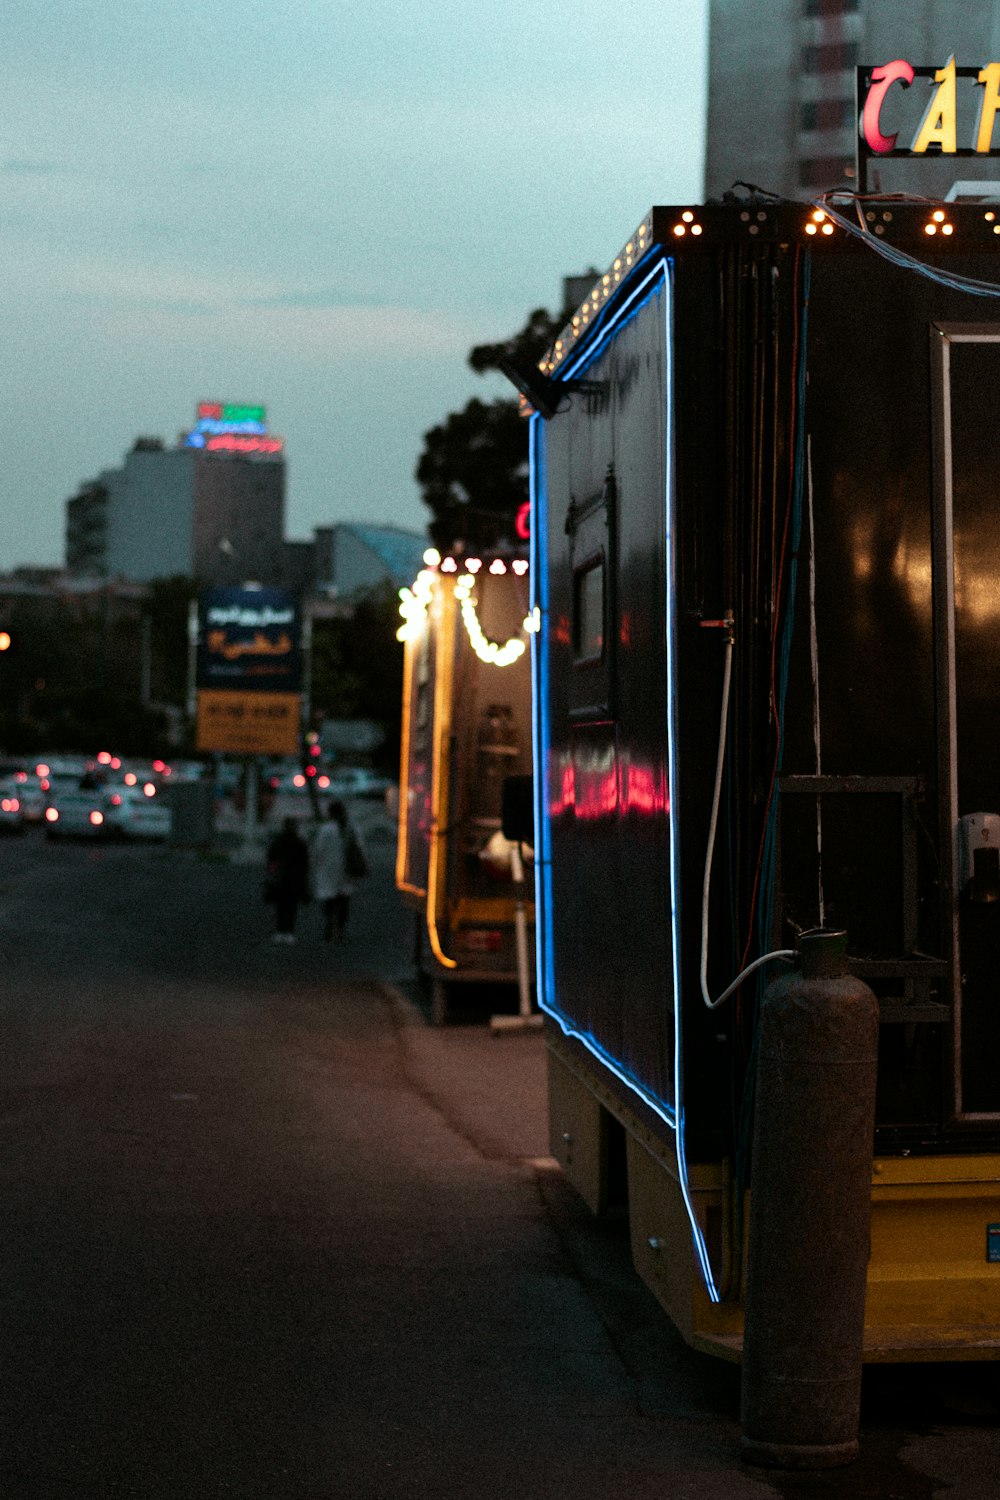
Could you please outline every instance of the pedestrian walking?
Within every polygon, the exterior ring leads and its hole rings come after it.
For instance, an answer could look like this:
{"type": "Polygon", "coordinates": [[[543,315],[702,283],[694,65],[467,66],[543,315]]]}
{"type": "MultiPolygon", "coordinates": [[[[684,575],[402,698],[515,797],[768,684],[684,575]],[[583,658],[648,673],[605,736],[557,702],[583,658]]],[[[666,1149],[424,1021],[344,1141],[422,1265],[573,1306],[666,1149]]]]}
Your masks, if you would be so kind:
{"type": "Polygon", "coordinates": [[[294,943],[296,922],[299,904],[309,899],[309,851],[306,842],[298,833],[295,818],[285,817],[281,831],[271,840],[267,853],[267,875],[265,885],[265,897],[273,903],[275,910],[275,930],[272,936],[274,942],[294,943]]]}
{"type": "Polygon", "coordinates": [[[355,877],[365,872],[367,865],[359,837],[349,820],[345,803],[335,799],[329,806],[327,821],[322,824],[313,839],[311,857],[313,892],[322,909],[324,941],[332,941],[335,933],[338,941],[343,940],[346,932],[355,877]]]}

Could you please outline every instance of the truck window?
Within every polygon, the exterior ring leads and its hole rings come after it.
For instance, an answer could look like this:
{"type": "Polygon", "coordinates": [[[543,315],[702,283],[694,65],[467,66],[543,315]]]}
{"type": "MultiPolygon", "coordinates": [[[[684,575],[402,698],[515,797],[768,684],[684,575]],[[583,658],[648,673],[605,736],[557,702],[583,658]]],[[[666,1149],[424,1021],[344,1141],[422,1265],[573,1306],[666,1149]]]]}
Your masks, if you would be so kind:
{"type": "Polygon", "coordinates": [[[574,578],[573,625],[573,640],[574,656],[577,661],[596,661],[603,655],[605,631],[605,558],[601,555],[591,559],[576,571],[574,578]]]}

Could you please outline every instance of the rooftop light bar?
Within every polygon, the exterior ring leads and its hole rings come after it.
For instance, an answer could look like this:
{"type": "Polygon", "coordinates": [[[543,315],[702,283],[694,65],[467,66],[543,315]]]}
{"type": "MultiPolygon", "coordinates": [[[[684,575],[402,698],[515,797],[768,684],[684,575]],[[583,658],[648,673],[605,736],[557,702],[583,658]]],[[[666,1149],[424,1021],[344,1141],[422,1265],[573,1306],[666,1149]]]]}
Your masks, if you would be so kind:
{"type": "MultiPolygon", "coordinates": [[[[718,247],[720,242],[791,242],[842,249],[850,233],[907,247],[917,259],[931,247],[938,250],[995,244],[994,236],[1000,237],[1000,210],[995,201],[945,203],[890,195],[883,199],[844,192],[831,192],[809,205],[749,198],[734,206],[722,203],[657,206],[651,209],[538,363],[538,370],[549,380],[559,380],[578,350],[601,333],[614,313],[611,304],[635,279],[657,248],[667,256],[718,247]]],[[[522,395],[520,408],[523,416],[532,415],[531,397],[522,395]]]]}
{"type": "Polygon", "coordinates": [[[565,360],[577,342],[592,325],[599,312],[653,244],[652,210],[650,210],[613,262],[608,271],[596,281],[588,296],[539,363],[538,367],[545,375],[551,375],[565,360]]]}

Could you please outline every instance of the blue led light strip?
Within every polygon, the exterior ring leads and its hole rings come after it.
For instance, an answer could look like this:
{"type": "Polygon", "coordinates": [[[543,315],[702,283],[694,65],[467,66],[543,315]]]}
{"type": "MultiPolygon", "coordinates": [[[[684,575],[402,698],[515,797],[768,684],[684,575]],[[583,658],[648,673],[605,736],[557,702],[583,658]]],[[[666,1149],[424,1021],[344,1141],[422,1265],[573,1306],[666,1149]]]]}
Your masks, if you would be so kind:
{"type": "MultiPolygon", "coordinates": [[[[601,310],[588,332],[583,336],[579,350],[570,357],[564,369],[557,370],[552,378],[556,381],[572,379],[597,358],[603,351],[614,332],[625,319],[639,310],[638,301],[653,286],[662,273],[665,281],[667,261],[661,257],[639,284],[620,301],[613,301],[601,310]]],[[[657,247],[651,247],[630,275],[636,277],[650,261],[657,247]]]]}
{"type": "Polygon", "coordinates": [[[532,677],[534,693],[533,746],[535,760],[536,878],[536,936],[540,1007],[557,1022],[564,1034],[577,1040],[674,1131],[679,1183],[691,1227],[694,1246],[710,1300],[720,1301],[703,1235],[690,1194],[684,1139],[679,921],[679,870],[677,816],[677,733],[675,688],[674,533],[672,354],[672,264],[662,256],[613,310],[610,317],[592,330],[586,344],[555,378],[570,380],[596,360],[625,320],[634,317],[654,296],[662,295],[665,339],[666,433],[665,491],[666,531],[666,666],[670,855],[671,963],[674,1023],[674,1106],[661,1099],[627,1071],[592,1035],[579,1029],[557,1006],[552,925],[551,829],[547,796],[548,761],[551,742],[549,715],[548,578],[547,503],[544,461],[544,427],[538,415],[531,418],[529,440],[533,605],[539,609],[540,628],[532,640],[532,677]]]}

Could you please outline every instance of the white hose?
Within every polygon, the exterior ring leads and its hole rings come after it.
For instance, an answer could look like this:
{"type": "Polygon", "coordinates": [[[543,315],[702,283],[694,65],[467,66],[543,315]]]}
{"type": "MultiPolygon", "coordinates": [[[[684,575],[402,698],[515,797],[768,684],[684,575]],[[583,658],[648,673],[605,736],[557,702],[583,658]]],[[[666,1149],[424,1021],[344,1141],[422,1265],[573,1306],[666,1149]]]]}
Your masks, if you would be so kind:
{"type": "Polygon", "coordinates": [[[710,997],[707,980],[709,936],[709,914],[711,877],[724,771],[733,652],[733,637],[730,630],[726,641],[720,726],[715,780],[704,871],[702,906],[702,935],[700,976],[702,997],[707,1009],[717,1008],[757,969],[771,960],[794,960],[797,956],[794,950],[777,950],[759,957],[742,970],[727,988],[715,1000],[710,997]]]}
{"type": "Polygon", "coordinates": [[[763,965],[773,960],[795,961],[798,956],[795,950],[775,950],[758,958],[747,965],[725,990],[715,1000],[705,997],[705,1002],[709,1009],[713,1009],[721,1005],[735,990],[739,988],[752,973],[763,965]]]}

